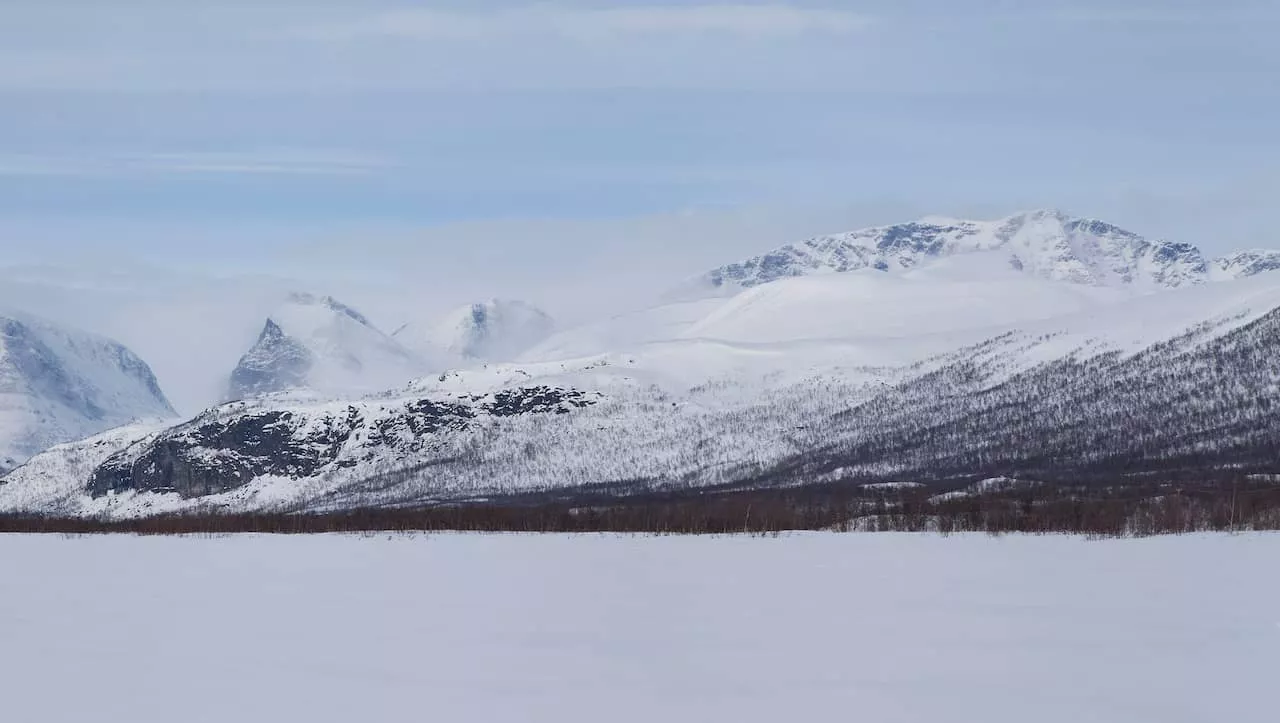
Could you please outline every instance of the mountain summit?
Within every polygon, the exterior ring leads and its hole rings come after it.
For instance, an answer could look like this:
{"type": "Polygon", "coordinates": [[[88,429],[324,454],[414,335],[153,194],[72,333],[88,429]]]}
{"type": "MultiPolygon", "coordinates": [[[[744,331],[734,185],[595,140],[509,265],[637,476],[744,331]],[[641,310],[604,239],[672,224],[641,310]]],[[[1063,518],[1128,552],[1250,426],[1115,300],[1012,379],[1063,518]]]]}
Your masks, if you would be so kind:
{"type": "Polygon", "coordinates": [[[1222,278],[1236,278],[1280,267],[1280,253],[1240,254],[1211,262],[1197,247],[1186,243],[1149,239],[1103,221],[1071,216],[1057,210],[1036,210],[992,221],[979,221],[929,217],[917,221],[813,238],[707,272],[693,281],[691,287],[720,295],[790,277],[871,269],[890,272],[914,268],[937,259],[964,254],[985,253],[994,264],[1050,280],[1105,287],[1126,286],[1149,289],[1176,288],[1222,278]]]}
{"type": "Polygon", "coordinates": [[[310,389],[322,391],[374,391],[402,384],[427,371],[425,362],[378,329],[364,315],[328,296],[293,293],[268,317],[256,343],[242,357],[230,377],[227,398],[236,399],[295,389],[310,389]]]}

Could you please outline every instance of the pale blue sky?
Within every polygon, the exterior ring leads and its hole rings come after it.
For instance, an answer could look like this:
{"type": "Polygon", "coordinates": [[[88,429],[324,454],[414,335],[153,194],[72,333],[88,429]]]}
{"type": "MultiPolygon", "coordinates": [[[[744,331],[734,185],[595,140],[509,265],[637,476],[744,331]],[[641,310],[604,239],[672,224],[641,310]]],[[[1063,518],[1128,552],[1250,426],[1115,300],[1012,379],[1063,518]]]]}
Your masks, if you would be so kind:
{"type": "Polygon", "coordinates": [[[625,265],[639,286],[814,233],[932,213],[992,215],[1049,204],[1215,249],[1280,244],[1275,208],[1280,183],[1279,11],[1275,2],[1006,1],[557,3],[336,1],[194,2],[7,0],[0,9],[0,252],[9,263],[60,263],[91,256],[295,275],[394,273],[468,294],[509,291],[537,296],[537,288],[599,267],[625,265]]]}

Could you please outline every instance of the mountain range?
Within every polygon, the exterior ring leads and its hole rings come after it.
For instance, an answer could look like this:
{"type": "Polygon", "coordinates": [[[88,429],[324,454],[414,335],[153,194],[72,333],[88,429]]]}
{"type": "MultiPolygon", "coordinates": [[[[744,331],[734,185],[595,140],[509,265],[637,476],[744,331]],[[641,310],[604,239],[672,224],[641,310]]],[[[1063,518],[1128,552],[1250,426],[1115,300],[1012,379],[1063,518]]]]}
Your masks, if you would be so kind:
{"type": "Polygon", "coordinates": [[[654,307],[558,331],[547,315],[519,301],[488,301],[384,334],[360,313],[329,297],[294,295],[266,320],[259,338],[229,377],[227,402],[179,424],[137,423],[76,442],[71,434],[47,436],[42,443],[68,442],[35,456],[0,483],[0,509],[125,516],[184,510],[321,510],[609,490],[616,492],[852,480],[872,483],[1013,477],[1099,479],[1231,469],[1275,473],[1273,405],[1280,403],[1280,273],[1280,251],[1245,251],[1211,259],[1189,244],[1149,239],[1100,221],[1036,210],[989,222],[935,218],[814,239],[710,270],[679,284],[654,307]]]}
{"type": "Polygon", "coordinates": [[[1147,238],[1099,220],[1072,217],[1058,210],[1038,210],[991,221],[976,221],[931,217],[909,223],[870,228],[848,233],[818,237],[711,270],[690,283],[691,288],[730,293],[789,277],[870,269],[887,272],[915,268],[933,259],[964,254],[987,254],[992,263],[1045,279],[1098,286],[1131,285],[1143,289],[1176,288],[1217,280],[1242,277],[1280,268],[1280,251],[1242,251],[1211,260],[1192,244],[1147,238]]]}

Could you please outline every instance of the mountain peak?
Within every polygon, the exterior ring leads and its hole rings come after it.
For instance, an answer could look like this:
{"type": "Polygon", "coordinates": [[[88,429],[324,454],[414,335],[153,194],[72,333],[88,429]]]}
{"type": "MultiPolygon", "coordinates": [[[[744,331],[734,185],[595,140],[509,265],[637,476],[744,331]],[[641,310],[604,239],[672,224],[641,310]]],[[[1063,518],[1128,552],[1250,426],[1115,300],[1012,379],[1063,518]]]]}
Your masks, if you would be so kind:
{"type": "Polygon", "coordinates": [[[326,391],[373,391],[403,383],[425,372],[427,366],[412,353],[375,327],[363,314],[331,297],[294,292],[269,315],[254,345],[244,354],[231,374],[228,387],[228,399],[238,399],[268,393],[299,389],[326,391]]]}

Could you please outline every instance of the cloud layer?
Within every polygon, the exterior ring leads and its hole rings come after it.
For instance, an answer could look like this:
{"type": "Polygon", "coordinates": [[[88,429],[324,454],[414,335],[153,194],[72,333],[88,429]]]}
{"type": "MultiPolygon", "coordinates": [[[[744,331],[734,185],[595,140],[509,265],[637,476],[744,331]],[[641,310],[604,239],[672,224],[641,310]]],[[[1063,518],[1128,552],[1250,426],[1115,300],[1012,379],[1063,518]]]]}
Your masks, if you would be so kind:
{"type": "Polygon", "coordinates": [[[810,8],[791,5],[722,4],[584,8],[543,4],[493,9],[464,11],[422,9],[394,11],[297,29],[297,36],[320,40],[346,40],[373,37],[479,42],[534,37],[581,41],[597,41],[641,38],[655,42],[677,36],[703,38],[718,36],[756,40],[810,35],[843,35],[866,28],[871,22],[869,17],[842,10],[810,8]]]}
{"type": "Polygon", "coordinates": [[[993,215],[1048,204],[1213,248],[1273,244],[1280,102],[1271,86],[1280,75],[1279,8],[1266,0],[1074,0],[1044,4],[1003,0],[524,1],[490,0],[178,3],[156,0],[66,4],[41,0],[7,0],[0,21],[0,254],[5,261],[78,260],[96,249],[187,265],[322,276],[325,268],[377,276],[408,269],[412,282],[464,302],[474,293],[590,284],[599,266],[602,292],[616,290],[618,269],[655,268],[635,289],[710,256],[764,248],[816,231],[930,213],[993,215]],[[762,208],[797,209],[786,224],[694,224],[681,213],[762,208]],[[413,240],[397,246],[378,239],[388,228],[413,240]],[[676,219],[659,229],[622,219],[676,219]],[[867,211],[846,216],[811,211],[852,207],[867,211]]]}
{"type": "Polygon", "coordinates": [[[106,153],[96,155],[17,153],[0,155],[0,176],[135,178],[172,175],[275,175],[330,176],[365,175],[389,168],[392,164],[384,159],[366,154],[332,149],[309,150],[301,149],[259,149],[244,151],[209,151],[106,153]]]}

